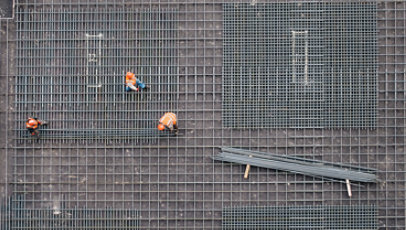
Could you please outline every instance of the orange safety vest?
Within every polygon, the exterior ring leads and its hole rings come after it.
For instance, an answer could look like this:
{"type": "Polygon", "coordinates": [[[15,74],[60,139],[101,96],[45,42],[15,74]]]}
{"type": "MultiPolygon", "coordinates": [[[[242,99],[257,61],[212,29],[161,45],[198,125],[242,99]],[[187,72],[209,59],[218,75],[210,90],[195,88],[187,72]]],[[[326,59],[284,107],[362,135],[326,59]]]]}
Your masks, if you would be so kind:
{"type": "Polygon", "coordinates": [[[128,72],[126,76],[126,84],[130,84],[134,86],[136,85],[136,78],[134,74],[130,72],[128,72]]]}
{"type": "Polygon", "coordinates": [[[39,122],[35,119],[33,118],[29,118],[26,122],[26,128],[29,129],[34,129],[38,128],[38,126],[39,122]]]}
{"type": "Polygon", "coordinates": [[[166,112],[168,113],[165,113],[162,117],[159,122],[170,129],[172,129],[175,124],[176,126],[177,120],[176,114],[170,112],[166,112]]]}

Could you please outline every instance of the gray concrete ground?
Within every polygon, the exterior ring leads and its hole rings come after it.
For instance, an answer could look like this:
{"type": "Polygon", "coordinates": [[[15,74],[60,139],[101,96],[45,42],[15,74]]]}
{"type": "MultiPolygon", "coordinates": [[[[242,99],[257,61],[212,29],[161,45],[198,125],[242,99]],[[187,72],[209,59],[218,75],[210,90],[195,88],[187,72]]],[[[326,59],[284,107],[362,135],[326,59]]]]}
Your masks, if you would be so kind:
{"type": "Polygon", "coordinates": [[[0,3],[0,18],[11,18],[12,16],[12,12],[13,0],[1,0],[0,3]]]}

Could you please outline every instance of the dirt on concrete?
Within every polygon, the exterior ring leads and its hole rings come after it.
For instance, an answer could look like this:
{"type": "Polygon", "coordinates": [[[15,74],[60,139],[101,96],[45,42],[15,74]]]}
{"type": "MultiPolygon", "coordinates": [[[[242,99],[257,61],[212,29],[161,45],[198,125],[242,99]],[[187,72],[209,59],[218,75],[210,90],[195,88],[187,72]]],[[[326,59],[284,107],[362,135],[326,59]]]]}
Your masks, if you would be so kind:
{"type": "Polygon", "coordinates": [[[13,0],[0,0],[0,19],[3,18],[11,18],[13,13],[13,0]]]}

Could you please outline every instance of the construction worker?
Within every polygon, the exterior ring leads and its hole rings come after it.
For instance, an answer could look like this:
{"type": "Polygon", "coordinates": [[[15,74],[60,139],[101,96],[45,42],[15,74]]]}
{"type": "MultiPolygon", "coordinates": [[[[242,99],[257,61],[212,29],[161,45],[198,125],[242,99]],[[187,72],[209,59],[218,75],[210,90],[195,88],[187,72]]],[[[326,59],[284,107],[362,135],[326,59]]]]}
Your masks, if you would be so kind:
{"type": "Polygon", "coordinates": [[[47,124],[47,122],[39,120],[39,119],[35,117],[33,118],[29,117],[26,122],[26,127],[31,134],[32,136],[36,136],[38,138],[40,137],[38,129],[41,126],[46,126],[47,124]]]}
{"type": "Polygon", "coordinates": [[[128,92],[132,90],[135,91],[139,91],[139,88],[143,89],[150,88],[150,87],[143,83],[135,77],[135,74],[130,72],[127,72],[126,77],[126,91],[128,92]]]}
{"type": "Polygon", "coordinates": [[[168,129],[170,132],[175,131],[175,134],[178,134],[177,115],[171,112],[168,112],[164,114],[159,121],[158,128],[158,130],[162,131],[168,129]]]}

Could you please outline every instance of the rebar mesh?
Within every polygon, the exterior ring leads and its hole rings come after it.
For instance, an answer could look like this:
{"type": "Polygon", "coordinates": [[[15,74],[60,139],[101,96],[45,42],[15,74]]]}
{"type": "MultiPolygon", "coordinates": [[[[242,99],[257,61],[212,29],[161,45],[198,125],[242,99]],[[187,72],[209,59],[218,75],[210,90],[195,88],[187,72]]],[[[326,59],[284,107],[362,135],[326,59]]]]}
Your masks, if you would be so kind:
{"type": "Polygon", "coordinates": [[[25,206],[32,203],[26,200],[24,195],[16,195],[5,200],[2,203],[1,210],[3,214],[0,225],[0,229],[36,229],[40,230],[49,229],[112,229],[116,230],[133,229],[139,229],[139,214],[137,210],[133,209],[117,209],[107,208],[97,209],[84,207],[66,208],[58,206],[42,208],[29,207],[25,206]]]}
{"type": "Polygon", "coordinates": [[[15,102],[16,113],[15,128],[18,137],[27,138],[29,134],[23,125],[25,120],[29,117],[35,116],[50,123],[49,127],[41,129],[41,136],[46,139],[101,139],[154,140],[163,133],[156,132],[156,126],[160,117],[167,111],[176,112],[178,90],[177,86],[178,78],[177,18],[178,14],[175,9],[127,9],[102,7],[96,8],[52,9],[35,9],[19,6],[17,10],[17,76],[15,86],[16,97],[15,102]],[[134,72],[140,80],[152,88],[139,92],[125,92],[125,76],[127,71],[134,72]]]}
{"type": "Polygon", "coordinates": [[[248,230],[249,229],[321,229],[374,230],[378,229],[377,218],[378,214],[375,206],[295,206],[289,207],[277,206],[275,207],[228,207],[223,209],[222,220],[223,229],[235,230],[240,229],[248,230]]]}
{"type": "MultiPolygon", "coordinates": [[[[14,118],[25,119],[15,107],[15,97],[19,97],[15,90],[17,64],[15,59],[17,42],[24,42],[16,32],[16,23],[12,20],[0,21],[0,31],[1,51],[6,53],[0,57],[2,87],[8,110],[0,114],[1,120],[10,131],[2,134],[5,154],[0,173],[8,172],[5,183],[0,183],[0,190],[27,195],[26,205],[31,208],[46,209],[61,200],[65,200],[65,208],[84,207],[91,209],[136,209],[139,213],[139,229],[222,229],[222,208],[239,206],[375,205],[378,211],[378,227],[386,229],[404,229],[405,223],[405,119],[405,47],[406,3],[401,1],[367,1],[367,5],[372,3],[377,5],[378,63],[376,123],[375,129],[349,128],[324,129],[320,128],[295,129],[291,128],[243,129],[222,128],[222,89],[224,4],[237,2],[229,0],[219,1],[206,0],[176,1],[156,0],[144,1],[138,0],[124,1],[90,0],[85,1],[67,0],[18,0],[15,5],[37,12],[46,11],[55,12],[100,11],[104,9],[128,11],[135,9],[139,12],[161,10],[165,12],[175,9],[177,18],[174,22],[178,52],[176,57],[179,63],[177,112],[181,134],[177,137],[147,137],[150,144],[140,144],[127,137],[110,142],[109,136],[99,141],[73,141],[74,137],[50,137],[50,141],[21,141],[24,124],[16,124],[14,118]],[[348,197],[345,185],[300,175],[252,167],[248,179],[243,179],[245,165],[236,165],[210,160],[225,146],[259,151],[378,169],[379,184],[352,184],[352,198],[348,197]]],[[[298,33],[296,39],[303,49],[295,49],[298,53],[306,49],[305,34],[298,33]]],[[[298,57],[296,72],[300,76],[302,60],[298,57]]],[[[238,2],[258,4],[266,1],[247,1],[238,2]]],[[[328,5],[338,2],[332,1],[316,1],[328,5]]],[[[37,31],[46,34],[51,37],[51,31],[37,31]]],[[[291,0],[282,3],[303,3],[291,0]]],[[[77,42],[69,38],[64,42],[77,42]]]]}
{"type": "Polygon", "coordinates": [[[224,40],[223,123],[224,127],[241,128],[283,127],[298,128],[368,127],[372,128],[376,126],[376,81],[377,73],[376,4],[348,2],[344,3],[329,3],[317,2],[293,3],[248,4],[236,3],[224,4],[224,40]]]}

